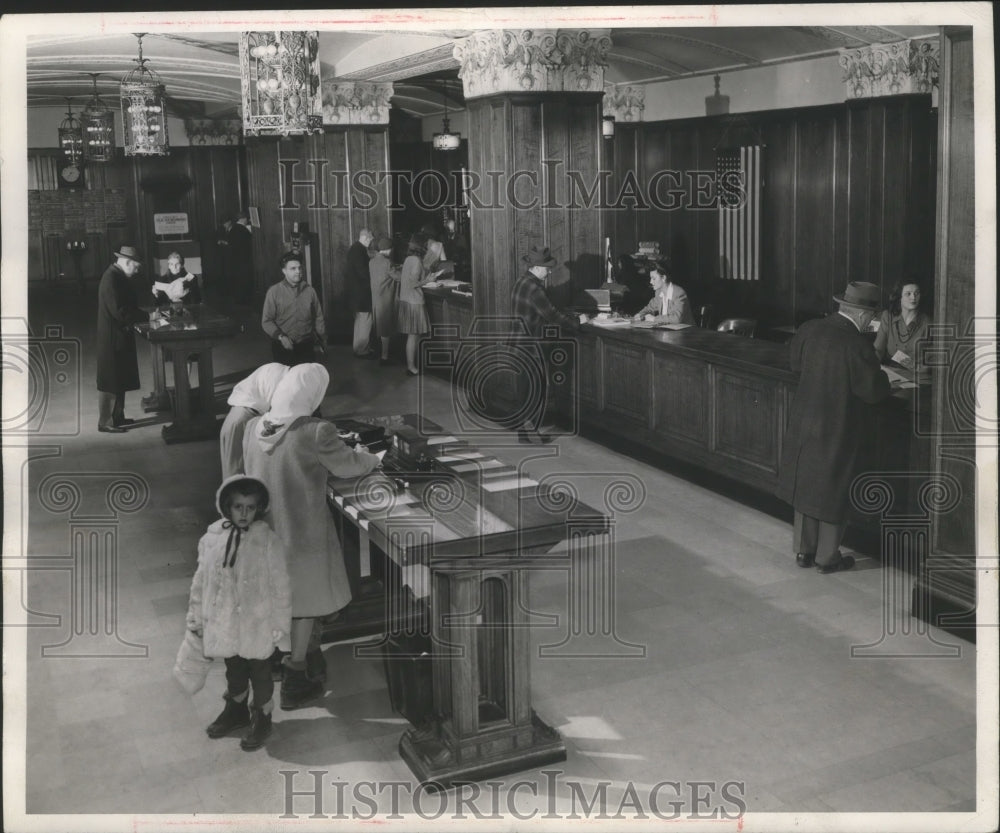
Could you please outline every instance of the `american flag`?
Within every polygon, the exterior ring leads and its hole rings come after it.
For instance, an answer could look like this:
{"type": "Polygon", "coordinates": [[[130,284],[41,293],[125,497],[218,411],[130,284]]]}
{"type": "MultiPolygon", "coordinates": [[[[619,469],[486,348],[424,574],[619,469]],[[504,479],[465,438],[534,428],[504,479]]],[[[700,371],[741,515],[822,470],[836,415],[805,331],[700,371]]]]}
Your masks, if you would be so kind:
{"type": "Polygon", "coordinates": [[[720,274],[724,278],[747,280],[760,280],[760,230],[762,177],[761,172],[761,144],[716,150],[719,229],[720,274]]]}

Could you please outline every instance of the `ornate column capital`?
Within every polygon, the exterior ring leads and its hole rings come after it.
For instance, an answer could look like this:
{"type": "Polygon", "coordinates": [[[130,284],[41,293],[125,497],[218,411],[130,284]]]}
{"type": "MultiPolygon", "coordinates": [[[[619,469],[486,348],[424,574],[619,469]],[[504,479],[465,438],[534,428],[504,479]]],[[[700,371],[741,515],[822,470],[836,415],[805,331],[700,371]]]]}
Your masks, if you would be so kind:
{"type": "Polygon", "coordinates": [[[322,81],[322,113],[324,126],[347,125],[387,125],[389,121],[390,99],[393,94],[393,84],[389,82],[373,82],[330,79],[322,81]]]}
{"type": "Polygon", "coordinates": [[[603,101],[603,116],[613,116],[618,122],[632,122],[641,121],[644,108],[645,88],[638,86],[628,86],[620,87],[610,84],[605,84],[604,88],[605,94],[603,101]]]}
{"type": "Polygon", "coordinates": [[[508,92],[600,92],[604,85],[604,69],[607,65],[607,54],[611,44],[610,29],[533,29],[505,30],[478,32],[458,42],[453,55],[460,65],[459,74],[463,81],[466,99],[508,92]]]}
{"type": "Polygon", "coordinates": [[[846,85],[847,98],[862,98],[915,93],[929,93],[938,85],[939,67],[939,40],[934,38],[922,40],[906,40],[888,44],[874,44],[854,49],[840,49],[839,62],[844,71],[843,81],[846,85]]]}

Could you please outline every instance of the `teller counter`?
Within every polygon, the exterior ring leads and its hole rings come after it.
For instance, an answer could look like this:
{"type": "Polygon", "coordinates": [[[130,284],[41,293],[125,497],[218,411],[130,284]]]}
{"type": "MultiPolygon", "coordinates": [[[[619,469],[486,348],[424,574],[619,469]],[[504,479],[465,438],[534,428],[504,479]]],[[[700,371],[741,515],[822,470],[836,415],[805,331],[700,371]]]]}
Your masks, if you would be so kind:
{"type": "MultiPolygon", "coordinates": [[[[788,415],[799,377],[789,369],[789,346],[693,327],[681,330],[607,328],[588,323],[577,337],[576,395],[561,404],[564,417],[671,456],[767,493],[776,488],[788,415]]],[[[919,427],[926,424],[930,398],[928,386],[898,390],[885,402],[870,407],[862,444],[863,471],[888,483],[892,494],[889,509],[902,510],[914,502],[930,462],[929,436],[919,427]]],[[[876,526],[881,517],[858,508],[854,521],[876,526]]]]}

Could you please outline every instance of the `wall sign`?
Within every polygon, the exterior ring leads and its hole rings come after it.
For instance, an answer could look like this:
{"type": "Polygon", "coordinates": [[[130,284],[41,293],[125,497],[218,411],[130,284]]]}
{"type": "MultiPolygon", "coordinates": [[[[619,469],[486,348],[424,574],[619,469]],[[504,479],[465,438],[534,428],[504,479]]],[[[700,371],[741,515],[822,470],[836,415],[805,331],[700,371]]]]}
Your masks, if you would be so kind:
{"type": "Polygon", "coordinates": [[[154,232],[158,235],[186,235],[189,231],[188,217],[187,213],[181,212],[173,212],[171,213],[157,213],[153,215],[154,225],[154,232]]]}

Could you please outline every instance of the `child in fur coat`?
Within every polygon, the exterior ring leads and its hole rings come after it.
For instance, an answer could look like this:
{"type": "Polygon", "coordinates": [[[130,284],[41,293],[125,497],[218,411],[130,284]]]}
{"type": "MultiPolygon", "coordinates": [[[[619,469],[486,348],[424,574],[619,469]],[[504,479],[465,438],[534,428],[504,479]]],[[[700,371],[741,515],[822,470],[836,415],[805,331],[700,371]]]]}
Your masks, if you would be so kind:
{"type": "Polygon", "coordinates": [[[263,519],[269,503],[268,489],[260,480],[240,474],[226,479],[217,491],[216,504],[222,518],[212,523],[199,542],[198,565],[192,584],[186,627],[203,638],[204,656],[225,658],[227,685],[225,708],[206,730],[210,738],[220,738],[239,728],[250,726],[240,744],[245,751],[260,748],[270,734],[273,689],[270,660],[275,647],[290,651],[291,599],[286,554],[280,538],[263,519]],[[249,702],[250,685],[254,696],[249,702]]]}

